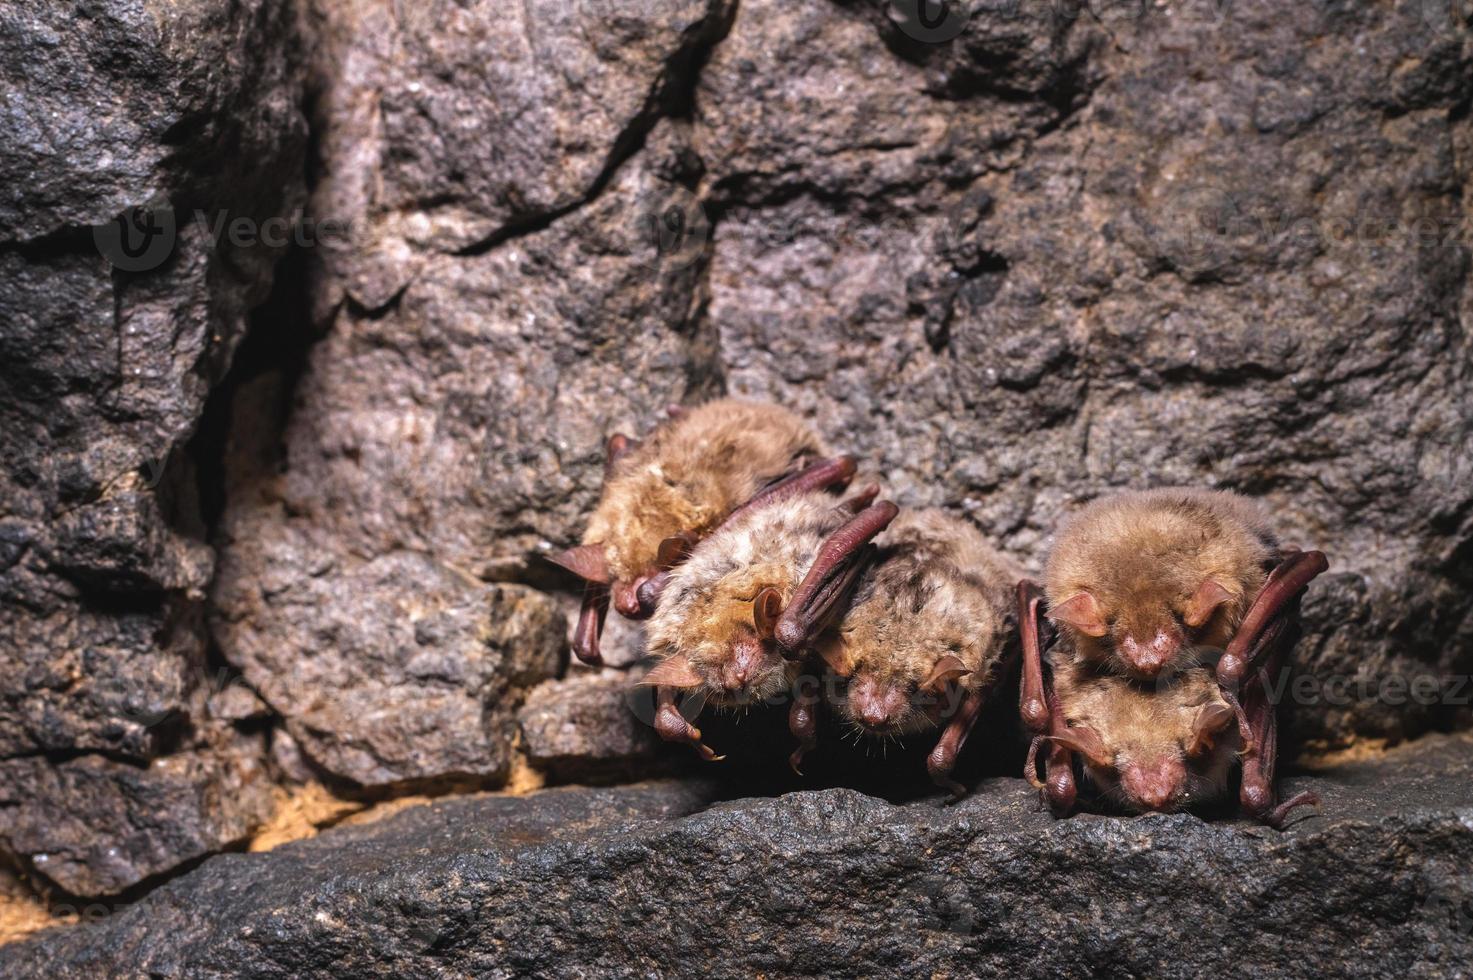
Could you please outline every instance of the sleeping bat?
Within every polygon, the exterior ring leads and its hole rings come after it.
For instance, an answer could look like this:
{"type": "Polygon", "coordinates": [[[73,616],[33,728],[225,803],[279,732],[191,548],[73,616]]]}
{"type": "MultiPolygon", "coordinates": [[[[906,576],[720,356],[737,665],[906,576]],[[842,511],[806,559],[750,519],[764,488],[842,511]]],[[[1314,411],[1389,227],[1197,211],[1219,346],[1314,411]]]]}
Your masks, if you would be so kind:
{"type": "Polygon", "coordinates": [[[959,753],[991,691],[1006,669],[1005,655],[1015,654],[1012,595],[1023,572],[1010,560],[994,549],[971,523],[936,509],[903,513],[877,542],[878,554],[865,571],[837,630],[818,638],[818,652],[843,684],[829,693],[835,710],[858,731],[876,737],[904,736],[945,726],[926,764],[933,781],[961,797],[966,790],[950,776],[959,753]]]}
{"type": "Polygon", "coordinates": [[[642,443],[617,433],[608,440],[604,488],[579,545],[548,557],[585,580],[585,594],[572,648],[585,663],[600,664],[599,638],[611,596],[614,608],[629,619],[650,616],[669,572],[702,537],[735,512],[780,487],[845,486],[854,473],[854,460],[844,457],[823,460],[825,445],[800,419],[779,406],[721,399],[690,410],[673,410],[671,419],[642,443]]]}
{"type": "MultiPolygon", "coordinates": [[[[718,708],[757,703],[791,691],[801,665],[777,640],[779,633],[800,650],[829,628],[857,578],[866,543],[894,519],[897,509],[888,502],[872,503],[879,487],[870,487],[843,503],[815,488],[775,494],[727,521],[692,549],[686,560],[670,571],[659,603],[646,629],[647,646],[660,660],[641,683],[657,687],[656,730],[665,740],[688,742],[708,761],[718,758],[674,704],[677,691],[698,692],[718,708]]],[[[792,760],[795,768],[814,735],[814,697],[795,695],[788,720],[801,745],[792,760]]]]}
{"type": "Polygon", "coordinates": [[[1243,814],[1280,828],[1293,808],[1319,800],[1308,791],[1276,804],[1274,781],[1277,758],[1277,707],[1269,693],[1299,635],[1299,605],[1310,581],[1328,567],[1322,552],[1284,550],[1214,666],[1185,666],[1149,682],[1110,669],[1110,665],[1076,647],[1074,633],[1061,628],[1045,660],[1046,626],[1040,615],[1044,601],[1042,590],[1028,581],[1018,585],[1018,614],[1023,651],[1020,715],[1034,736],[1024,772],[1059,816],[1072,810],[1078,797],[1073,758],[1078,757],[1091,782],[1108,798],[1132,811],[1171,811],[1205,804],[1229,794],[1234,769],[1239,770],[1239,804],[1243,814]]]}
{"type": "Polygon", "coordinates": [[[1192,666],[1200,649],[1222,649],[1233,636],[1278,555],[1278,544],[1257,504],[1233,493],[1185,488],[1120,493],[1091,503],[1064,526],[1048,559],[1045,584],[1049,618],[1062,629],[1078,656],[1142,681],[1192,666]]]}

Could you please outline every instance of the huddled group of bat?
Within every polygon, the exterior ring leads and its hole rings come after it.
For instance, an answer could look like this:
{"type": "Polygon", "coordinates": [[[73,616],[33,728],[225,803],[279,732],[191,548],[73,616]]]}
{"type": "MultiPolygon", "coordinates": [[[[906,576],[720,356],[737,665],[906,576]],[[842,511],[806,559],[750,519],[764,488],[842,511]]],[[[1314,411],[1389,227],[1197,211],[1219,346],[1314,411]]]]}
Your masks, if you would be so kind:
{"type": "Polygon", "coordinates": [[[796,771],[827,714],[877,739],[940,731],[926,764],[935,783],[963,796],[952,769],[984,708],[1012,709],[998,693],[1005,678],[1017,677],[1017,715],[1030,741],[1024,773],[1056,816],[1070,813],[1081,800],[1112,810],[1165,812],[1225,804],[1236,784],[1242,813],[1276,827],[1312,793],[1276,801],[1277,720],[1271,682],[1299,637],[1299,606],[1309,582],[1328,567],[1322,552],[1281,547],[1258,503],[1227,491],[1185,488],[1125,492],[1091,501],[1057,529],[1040,586],[967,520],[938,509],[901,510],[873,485],[852,489],[859,466],[853,456],[835,455],[797,415],[775,405],[723,399],[690,409],[675,408],[642,442],[621,434],[609,437],[603,491],[580,544],[552,558],[586,582],[572,649],[584,663],[601,663],[600,638],[609,604],[624,617],[646,620],[646,644],[657,663],[641,681],[655,689],[655,727],[662,739],[688,743],[705,758],[718,760],[678,701],[694,691],[718,709],[789,695],[788,723],[799,744],[790,761],[796,771]]]}

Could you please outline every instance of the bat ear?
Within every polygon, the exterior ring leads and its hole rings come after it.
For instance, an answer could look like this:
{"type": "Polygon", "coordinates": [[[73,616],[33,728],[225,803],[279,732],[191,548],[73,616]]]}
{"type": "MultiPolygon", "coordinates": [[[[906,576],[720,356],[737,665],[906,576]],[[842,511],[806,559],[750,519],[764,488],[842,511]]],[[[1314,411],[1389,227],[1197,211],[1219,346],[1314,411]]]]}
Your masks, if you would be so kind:
{"type": "Polygon", "coordinates": [[[1094,637],[1103,637],[1108,633],[1108,627],[1098,603],[1090,592],[1079,592],[1048,610],[1047,617],[1053,621],[1066,624],[1083,634],[1094,637]]]}
{"type": "Polygon", "coordinates": [[[821,639],[818,644],[818,651],[821,657],[827,665],[837,676],[848,677],[853,673],[854,665],[852,660],[848,653],[847,646],[841,637],[832,634],[821,639]]]}
{"type": "Polygon", "coordinates": [[[641,445],[639,441],[621,433],[615,433],[608,438],[606,445],[606,460],[605,467],[607,473],[620,459],[641,445]]]}
{"type": "Polygon", "coordinates": [[[1213,748],[1218,737],[1235,722],[1235,714],[1228,705],[1221,703],[1215,703],[1201,706],[1193,722],[1191,739],[1185,748],[1187,755],[1193,757],[1200,756],[1213,748]]]}
{"type": "Polygon", "coordinates": [[[1061,734],[1047,736],[1053,741],[1083,756],[1095,766],[1103,768],[1114,768],[1114,757],[1106,750],[1097,732],[1086,726],[1066,727],[1061,734]]]}
{"type": "Polygon", "coordinates": [[[920,686],[920,690],[929,693],[936,693],[943,689],[945,685],[972,672],[964,666],[959,658],[948,653],[940,658],[920,686]]]}
{"type": "Polygon", "coordinates": [[[759,592],[753,601],[753,619],[757,634],[763,640],[771,639],[774,635],[778,619],[782,611],[782,601],[778,590],[772,587],[766,587],[759,592]]]}
{"type": "Polygon", "coordinates": [[[702,686],[702,680],[695,672],[684,655],[677,654],[662,661],[649,671],[641,681],[641,685],[670,687],[686,689],[702,686]]]}
{"type": "Polygon", "coordinates": [[[1204,581],[1189,601],[1183,613],[1183,620],[1189,627],[1198,628],[1208,622],[1219,607],[1233,598],[1233,594],[1224,586],[1216,580],[1209,578],[1204,581]]]}
{"type": "Polygon", "coordinates": [[[684,561],[690,554],[696,542],[695,536],[690,531],[683,531],[678,534],[664,539],[660,542],[657,552],[656,566],[662,570],[667,570],[684,561]]]}
{"type": "Polygon", "coordinates": [[[600,584],[610,584],[610,575],[602,545],[580,545],[561,552],[552,553],[546,556],[549,560],[588,581],[600,584]]]}

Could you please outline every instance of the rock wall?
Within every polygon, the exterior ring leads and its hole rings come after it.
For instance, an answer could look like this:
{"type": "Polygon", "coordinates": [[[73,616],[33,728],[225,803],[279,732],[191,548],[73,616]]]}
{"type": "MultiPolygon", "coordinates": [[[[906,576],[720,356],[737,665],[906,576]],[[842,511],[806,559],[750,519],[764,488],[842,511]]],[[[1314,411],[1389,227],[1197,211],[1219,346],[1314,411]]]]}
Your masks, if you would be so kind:
{"type": "MultiPolygon", "coordinates": [[[[621,674],[562,679],[569,588],[538,556],[575,539],[600,486],[603,437],[650,427],[666,405],[726,392],[789,403],[880,473],[900,502],[962,511],[1034,570],[1060,518],[1110,488],[1180,483],[1232,487],[1267,499],[1287,538],[1329,551],[1333,568],[1311,591],[1297,667],[1318,685],[1350,680],[1349,697],[1295,706],[1299,739],[1401,738],[1462,720],[1454,703],[1378,696],[1382,680],[1467,675],[1473,667],[1473,384],[1468,333],[1473,37],[1460,4],[1103,3],[969,1],[935,24],[903,0],[572,0],[522,5],[480,0],[315,0],[177,5],[112,0],[77,9],[24,1],[1,11],[5,86],[0,323],[5,509],[0,525],[6,679],[0,682],[0,844],[71,893],[113,893],[249,832],[274,774],[392,793],[435,779],[506,779],[520,727],[533,761],[557,778],[650,757],[637,728],[593,749],[568,735],[570,720],[617,714],[621,674]],[[107,222],[133,206],[265,217],[288,214],[304,194],[310,176],[308,224],[344,228],[293,253],[304,295],[281,315],[314,338],[299,372],[266,346],[260,375],[220,388],[223,515],[198,507],[202,477],[185,447],[270,281],[277,250],[210,244],[207,224],[183,219],[167,262],[134,272],[107,262],[107,222]],[[231,709],[206,680],[224,662],[255,692],[231,709]]],[[[635,659],[639,631],[618,628],[609,644],[635,659]]]]}
{"type": "Polygon", "coordinates": [[[197,477],[187,445],[246,328],[248,311],[267,297],[292,213],[304,204],[305,119],[301,111],[305,57],[295,11],[286,0],[214,0],[183,5],[114,0],[62,5],[43,0],[15,0],[0,10],[0,343],[0,765],[0,847],[70,893],[113,893],[245,836],[270,808],[261,734],[241,731],[207,710],[205,600],[216,562],[198,506],[197,477]],[[274,217],[278,248],[261,235],[230,235],[231,221],[261,229],[274,217]]]}

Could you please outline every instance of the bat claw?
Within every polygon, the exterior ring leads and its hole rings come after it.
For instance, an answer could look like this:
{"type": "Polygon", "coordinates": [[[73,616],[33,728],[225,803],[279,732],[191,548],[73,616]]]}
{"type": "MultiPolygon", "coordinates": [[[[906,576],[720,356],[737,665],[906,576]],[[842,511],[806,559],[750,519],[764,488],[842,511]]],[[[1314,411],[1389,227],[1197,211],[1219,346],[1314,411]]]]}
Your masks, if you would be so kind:
{"type": "Polygon", "coordinates": [[[1317,794],[1311,791],[1303,791],[1269,810],[1261,819],[1264,823],[1277,830],[1283,830],[1291,811],[1299,806],[1310,805],[1317,807],[1321,806],[1321,801],[1317,794]]]}

